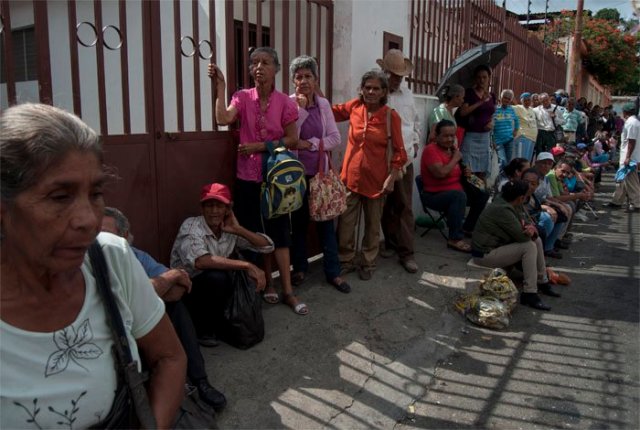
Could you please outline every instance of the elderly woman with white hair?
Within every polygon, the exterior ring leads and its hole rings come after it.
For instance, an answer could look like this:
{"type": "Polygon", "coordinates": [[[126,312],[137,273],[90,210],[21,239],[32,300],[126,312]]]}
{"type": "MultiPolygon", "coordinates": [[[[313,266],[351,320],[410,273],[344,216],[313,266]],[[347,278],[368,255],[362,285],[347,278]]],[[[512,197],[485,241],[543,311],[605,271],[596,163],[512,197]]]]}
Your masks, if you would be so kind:
{"type": "Polygon", "coordinates": [[[501,168],[511,161],[513,152],[513,147],[514,139],[517,134],[520,127],[520,123],[517,115],[511,104],[514,98],[513,90],[506,89],[501,92],[500,98],[500,102],[495,111],[493,117],[494,124],[493,131],[493,136],[495,145],[501,168]]]}
{"type": "MultiPolygon", "coordinates": [[[[327,99],[318,95],[318,66],[316,60],[309,56],[303,55],[291,60],[290,71],[296,92],[290,96],[298,104],[298,119],[296,123],[299,136],[298,149],[299,160],[303,163],[308,183],[318,172],[320,166],[327,166],[332,150],[340,146],[341,138],[333,114],[331,106],[327,99]]],[[[299,286],[304,280],[308,269],[306,238],[310,218],[308,192],[303,199],[303,206],[292,214],[292,237],[291,260],[293,266],[292,283],[299,286]]],[[[340,277],[340,266],[334,220],[315,222],[316,231],[323,251],[323,267],[326,280],[342,293],[349,293],[351,289],[349,284],[340,277]]]]}

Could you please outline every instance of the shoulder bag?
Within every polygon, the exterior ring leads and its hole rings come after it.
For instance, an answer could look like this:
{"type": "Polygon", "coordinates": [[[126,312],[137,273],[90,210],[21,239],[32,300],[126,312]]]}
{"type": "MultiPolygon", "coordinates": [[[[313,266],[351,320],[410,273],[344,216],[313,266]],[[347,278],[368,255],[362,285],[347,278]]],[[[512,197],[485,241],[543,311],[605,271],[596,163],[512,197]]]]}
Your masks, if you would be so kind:
{"type": "Polygon", "coordinates": [[[309,208],[310,218],[315,221],[326,221],[337,217],[345,211],[347,206],[346,200],[347,194],[347,189],[337,173],[333,168],[330,154],[325,152],[323,140],[320,140],[319,146],[318,165],[318,173],[309,181],[309,208]],[[328,170],[324,173],[325,167],[325,154],[328,159],[328,170]]]}
{"type": "Polygon", "coordinates": [[[94,241],[89,250],[89,255],[98,289],[104,304],[108,323],[114,338],[114,344],[113,348],[117,359],[117,366],[120,381],[112,407],[106,418],[96,428],[116,429],[121,428],[135,428],[133,424],[137,421],[140,427],[146,429],[153,429],[157,427],[154,415],[151,410],[144,384],[146,379],[138,370],[137,362],[133,360],[121,315],[117,306],[110,284],[106,260],[98,242],[94,241]]]}
{"type": "MultiPolygon", "coordinates": [[[[134,428],[153,429],[157,428],[155,417],[151,409],[145,386],[146,374],[138,371],[137,362],[133,360],[121,315],[116,303],[110,284],[106,260],[99,244],[96,240],[89,248],[89,256],[99,292],[103,300],[109,325],[114,339],[114,349],[116,357],[116,367],[118,375],[118,386],[112,407],[105,419],[90,428],[101,429],[130,429],[134,428]]],[[[197,390],[193,389],[186,393],[173,425],[173,429],[218,429],[215,419],[215,412],[210,406],[199,400],[197,390]]]]}

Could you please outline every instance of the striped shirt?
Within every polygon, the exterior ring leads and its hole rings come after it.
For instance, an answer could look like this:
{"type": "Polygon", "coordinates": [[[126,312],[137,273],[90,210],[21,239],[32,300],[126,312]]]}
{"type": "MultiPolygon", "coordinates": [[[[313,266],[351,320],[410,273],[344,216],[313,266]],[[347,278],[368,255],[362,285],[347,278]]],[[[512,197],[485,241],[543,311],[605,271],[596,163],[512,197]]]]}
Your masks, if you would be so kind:
{"type": "Polygon", "coordinates": [[[494,122],[493,132],[494,140],[496,145],[502,145],[514,139],[514,131],[518,130],[520,127],[519,119],[511,105],[505,105],[507,106],[498,105],[493,116],[494,122]]]}

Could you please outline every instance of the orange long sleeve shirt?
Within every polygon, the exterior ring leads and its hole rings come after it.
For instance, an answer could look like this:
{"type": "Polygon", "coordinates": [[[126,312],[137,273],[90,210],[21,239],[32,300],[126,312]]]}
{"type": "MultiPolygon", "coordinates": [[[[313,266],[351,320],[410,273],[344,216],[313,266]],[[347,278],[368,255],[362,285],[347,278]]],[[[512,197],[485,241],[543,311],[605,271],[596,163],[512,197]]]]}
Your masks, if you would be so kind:
{"type": "MultiPolygon", "coordinates": [[[[332,107],[336,122],[349,120],[348,140],[341,172],[341,179],[349,190],[370,198],[377,198],[381,196],[385,180],[389,173],[387,161],[387,112],[390,108],[386,105],[379,109],[368,119],[368,113],[365,105],[358,99],[353,99],[343,104],[339,104],[332,107]]],[[[391,136],[393,151],[391,159],[391,168],[401,170],[407,160],[407,155],[405,150],[402,136],[400,116],[392,109],[391,114],[391,136]]]]}

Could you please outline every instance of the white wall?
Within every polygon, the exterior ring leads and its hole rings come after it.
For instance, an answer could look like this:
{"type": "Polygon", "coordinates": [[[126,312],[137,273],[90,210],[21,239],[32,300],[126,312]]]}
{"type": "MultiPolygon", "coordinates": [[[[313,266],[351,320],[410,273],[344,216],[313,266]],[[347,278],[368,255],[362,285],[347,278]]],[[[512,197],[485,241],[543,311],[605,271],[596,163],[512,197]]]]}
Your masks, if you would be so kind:
{"type": "MultiPolygon", "coordinates": [[[[383,55],[383,32],[392,33],[403,37],[404,55],[409,57],[411,2],[407,0],[386,1],[380,0],[336,0],[334,4],[334,29],[333,84],[332,103],[340,103],[356,97],[361,76],[368,70],[378,67],[375,61],[383,55]]],[[[414,99],[420,120],[421,140],[420,152],[414,163],[414,174],[419,174],[419,162],[426,135],[426,118],[438,103],[436,97],[417,95],[414,99]]],[[[413,206],[415,216],[423,212],[418,195],[414,191],[413,206]]],[[[346,142],[348,123],[340,123],[339,127],[344,142],[346,142]]],[[[344,146],[334,156],[334,162],[338,162],[343,158],[344,146]]]]}

